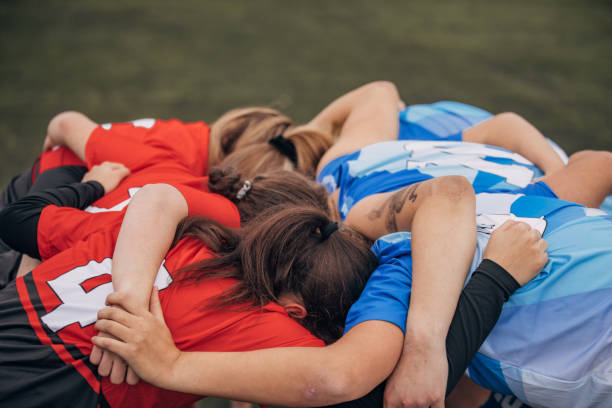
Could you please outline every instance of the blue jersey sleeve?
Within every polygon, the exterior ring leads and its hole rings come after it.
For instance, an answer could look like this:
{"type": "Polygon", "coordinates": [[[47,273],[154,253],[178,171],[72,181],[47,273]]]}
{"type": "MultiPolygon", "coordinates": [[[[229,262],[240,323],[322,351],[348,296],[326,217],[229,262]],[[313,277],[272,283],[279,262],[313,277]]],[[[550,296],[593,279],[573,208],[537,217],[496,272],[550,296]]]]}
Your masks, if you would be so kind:
{"type": "Polygon", "coordinates": [[[372,249],[379,259],[380,265],[371,276],[361,296],[355,304],[351,307],[346,320],[345,332],[360,323],[370,320],[377,320],[386,321],[394,324],[404,331],[405,327],[412,282],[412,265],[410,245],[410,233],[395,233],[377,240],[372,249]]]}

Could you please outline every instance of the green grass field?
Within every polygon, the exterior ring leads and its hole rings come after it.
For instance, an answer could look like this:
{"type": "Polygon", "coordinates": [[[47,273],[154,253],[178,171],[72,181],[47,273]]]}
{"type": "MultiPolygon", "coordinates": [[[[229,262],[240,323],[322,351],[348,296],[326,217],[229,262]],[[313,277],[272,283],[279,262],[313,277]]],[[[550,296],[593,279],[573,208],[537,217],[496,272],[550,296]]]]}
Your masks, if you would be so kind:
{"type": "Polygon", "coordinates": [[[120,2],[3,0],[0,6],[0,183],[5,184],[13,174],[29,166],[39,152],[49,118],[66,109],[80,110],[99,123],[150,117],[212,120],[229,108],[247,105],[271,105],[286,111],[298,121],[305,121],[337,95],[366,82],[382,78],[395,82],[407,104],[449,99],[467,102],[494,112],[514,111],[523,115],[569,152],[587,148],[612,149],[612,15],[612,2],[601,0],[438,1],[389,1],[382,3],[362,0],[346,1],[183,1],[137,0],[120,2]]]}
{"type": "Polygon", "coordinates": [[[583,148],[612,149],[612,103],[608,97],[612,83],[612,5],[605,1],[530,1],[496,2],[487,1],[427,2],[388,1],[383,6],[366,0],[346,2],[313,1],[303,2],[261,1],[257,2],[193,1],[171,2],[141,0],[120,2],[78,1],[20,1],[0,2],[0,183],[6,183],[11,175],[29,165],[38,152],[48,122],[53,114],[68,109],[82,110],[98,122],[119,121],[143,117],[176,117],[188,120],[204,119],[210,121],[226,110],[239,105],[264,104],[282,108],[299,121],[305,121],[336,96],[360,84],[377,79],[394,80],[407,104],[445,99],[460,100],[495,112],[516,110],[571,152],[583,148]]]}

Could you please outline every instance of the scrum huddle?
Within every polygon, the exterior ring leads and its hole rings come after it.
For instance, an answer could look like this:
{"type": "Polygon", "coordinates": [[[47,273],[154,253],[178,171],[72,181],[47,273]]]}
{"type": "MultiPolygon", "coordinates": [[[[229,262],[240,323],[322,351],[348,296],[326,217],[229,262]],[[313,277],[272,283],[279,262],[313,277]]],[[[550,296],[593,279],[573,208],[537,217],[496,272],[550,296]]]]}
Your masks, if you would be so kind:
{"type": "Polygon", "coordinates": [[[612,219],[601,205],[612,192],[612,152],[584,151],[568,156],[527,121],[515,113],[494,114],[457,102],[404,106],[393,83],[375,81],[338,97],[306,124],[298,125],[275,109],[254,107],[231,110],[212,123],[151,120],[99,125],[79,112],[62,112],[50,121],[42,152],[33,167],[15,177],[3,192],[0,215],[1,261],[0,402],[9,406],[184,406],[206,395],[265,404],[296,406],[475,406],[498,403],[503,393],[533,406],[603,406],[612,405],[612,301],[612,219]]]}

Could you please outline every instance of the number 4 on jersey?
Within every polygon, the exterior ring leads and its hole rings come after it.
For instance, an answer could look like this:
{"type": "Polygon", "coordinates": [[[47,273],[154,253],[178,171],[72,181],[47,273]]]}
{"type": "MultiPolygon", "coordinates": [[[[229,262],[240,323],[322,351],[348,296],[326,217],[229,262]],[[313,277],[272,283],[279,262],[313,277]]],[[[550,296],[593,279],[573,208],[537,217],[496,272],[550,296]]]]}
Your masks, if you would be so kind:
{"type": "MultiPolygon", "coordinates": [[[[53,331],[56,332],[74,323],[79,323],[82,328],[96,322],[98,311],[105,306],[105,299],[113,290],[112,283],[110,279],[112,259],[107,257],[101,262],[91,261],[87,264],[73,269],[48,282],[47,283],[62,303],[53,310],[42,317],[42,321],[53,331]]],[[[159,290],[165,289],[173,281],[163,262],[156,275],[155,284],[159,290]]]]}

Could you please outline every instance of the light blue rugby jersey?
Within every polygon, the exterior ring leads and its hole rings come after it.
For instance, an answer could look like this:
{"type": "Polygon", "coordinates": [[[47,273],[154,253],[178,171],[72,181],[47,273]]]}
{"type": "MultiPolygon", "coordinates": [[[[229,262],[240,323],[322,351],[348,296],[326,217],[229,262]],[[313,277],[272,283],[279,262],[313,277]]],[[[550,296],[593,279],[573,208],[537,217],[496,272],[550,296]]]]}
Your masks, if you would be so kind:
{"type": "MultiPolygon", "coordinates": [[[[372,194],[394,191],[411,184],[446,175],[460,175],[465,177],[471,182],[475,192],[514,192],[529,185],[533,179],[542,176],[541,171],[529,161],[522,156],[502,148],[473,143],[448,141],[390,141],[369,145],[356,152],[339,157],[327,164],[318,175],[318,182],[324,185],[329,192],[339,189],[338,207],[343,220],[354,204],[372,194]]],[[[546,188],[543,194],[553,194],[546,188]]]]}
{"type": "Polygon", "coordinates": [[[458,102],[450,101],[435,102],[437,103],[412,105],[408,106],[399,113],[399,129],[398,140],[436,140],[461,141],[463,132],[466,129],[492,117],[492,114],[479,108],[458,102]]]}
{"type": "MultiPolygon", "coordinates": [[[[543,217],[547,223],[544,236],[548,243],[549,261],[541,273],[529,283],[515,292],[504,306],[498,322],[467,369],[470,377],[478,383],[497,392],[514,395],[530,405],[559,407],[612,406],[612,217],[599,210],[586,208],[576,204],[553,198],[518,194],[493,194],[483,193],[477,195],[477,213],[490,214],[513,214],[520,217],[538,218],[543,217]]],[[[352,307],[347,317],[346,332],[363,321],[372,320],[390,321],[404,330],[409,301],[412,273],[410,233],[394,233],[380,239],[372,246],[381,264],[369,280],[361,297],[352,307]]],[[[482,254],[490,235],[479,231],[477,247],[468,279],[482,259],[482,254]]]]}

